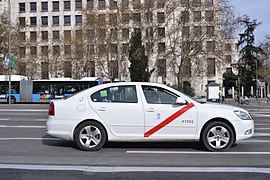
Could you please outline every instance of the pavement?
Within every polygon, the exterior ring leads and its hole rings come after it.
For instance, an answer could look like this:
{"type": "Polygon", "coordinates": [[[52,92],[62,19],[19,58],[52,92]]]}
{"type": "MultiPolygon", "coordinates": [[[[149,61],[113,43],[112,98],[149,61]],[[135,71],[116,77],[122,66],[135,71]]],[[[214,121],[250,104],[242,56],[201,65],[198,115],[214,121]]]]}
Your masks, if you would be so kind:
{"type": "Polygon", "coordinates": [[[252,112],[270,112],[270,102],[267,102],[267,98],[249,98],[248,101],[249,99],[249,103],[248,105],[244,104],[240,104],[240,103],[234,101],[234,99],[228,98],[229,99],[225,99],[224,103],[226,104],[230,104],[236,106],[241,107],[248,110],[252,112]]]}

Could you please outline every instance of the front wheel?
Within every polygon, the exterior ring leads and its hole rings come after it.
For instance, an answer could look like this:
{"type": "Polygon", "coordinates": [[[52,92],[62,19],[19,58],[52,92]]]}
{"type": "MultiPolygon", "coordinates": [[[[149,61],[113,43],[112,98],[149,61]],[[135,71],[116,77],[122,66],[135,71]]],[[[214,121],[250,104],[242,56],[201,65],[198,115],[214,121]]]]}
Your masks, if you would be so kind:
{"type": "Polygon", "coordinates": [[[107,139],[106,134],[106,132],[102,125],[96,122],[88,121],[90,122],[85,122],[83,123],[76,129],[74,138],[77,145],[80,149],[87,151],[95,151],[101,149],[105,143],[107,139]]]}
{"type": "Polygon", "coordinates": [[[202,135],[201,140],[205,148],[210,151],[223,151],[231,147],[234,141],[234,136],[232,128],[227,124],[226,123],[217,121],[218,122],[213,122],[209,123],[203,131],[202,135]]]}

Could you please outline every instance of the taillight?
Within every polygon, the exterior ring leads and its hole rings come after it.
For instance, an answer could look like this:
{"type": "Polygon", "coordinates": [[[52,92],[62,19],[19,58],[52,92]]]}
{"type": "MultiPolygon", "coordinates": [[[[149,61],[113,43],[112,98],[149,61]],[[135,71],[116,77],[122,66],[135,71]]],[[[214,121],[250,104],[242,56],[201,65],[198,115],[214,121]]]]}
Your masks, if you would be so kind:
{"type": "Polygon", "coordinates": [[[49,114],[50,116],[54,116],[55,115],[55,111],[54,104],[53,102],[50,102],[49,109],[49,114]]]}

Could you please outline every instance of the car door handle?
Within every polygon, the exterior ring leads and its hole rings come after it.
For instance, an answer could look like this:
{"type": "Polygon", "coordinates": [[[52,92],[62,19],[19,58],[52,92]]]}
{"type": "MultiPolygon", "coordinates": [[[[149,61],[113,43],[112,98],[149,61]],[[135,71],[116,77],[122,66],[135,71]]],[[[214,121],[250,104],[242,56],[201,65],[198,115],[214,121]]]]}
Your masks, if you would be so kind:
{"type": "Polygon", "coordinates": [[[150,112],[155,112],[155,109],[153,108],[149,108],[145,111],[150,112]]]}
{"type": "Polygon", "coordinates": [[[98,111],[106,111],[106,108],[104,107],[100,107],[99,106],[98,111]]]}

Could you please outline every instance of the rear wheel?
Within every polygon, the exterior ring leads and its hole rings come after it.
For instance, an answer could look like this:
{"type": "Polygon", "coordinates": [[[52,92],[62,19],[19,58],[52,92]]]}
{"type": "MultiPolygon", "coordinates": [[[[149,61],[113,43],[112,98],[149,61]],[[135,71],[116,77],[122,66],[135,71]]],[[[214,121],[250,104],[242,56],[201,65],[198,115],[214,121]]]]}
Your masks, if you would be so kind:
{"type": "MultiPolygon", "coordinates": [[[[11,104],[16,104],[16,98],[13,96],[11,96],[11,104]]],[[[9,104],[9,96],[7,99],[7,104],[9,104]]]]}
{"type": "Polygon", "coordinates": [[[78,147],[83,150],[88,151],[94,151],[98,150],[103,147],[107,139],[106,136],[106,132],[102,125],[96,122],[88,121],[90,122],[85,122],[83,123],[76,129],[75,134],[75,141],[78,147]]]}
{"type": "Polygon", "coordinates": [[[234,142],[234,136],[232,128],[227,124],[226,123],[217,121],[218,122],[212,122],[207,125],[202,134],[202,136],[201,140],[205,148],[210,151],[223,151],[231,147],[234,142]]]}

